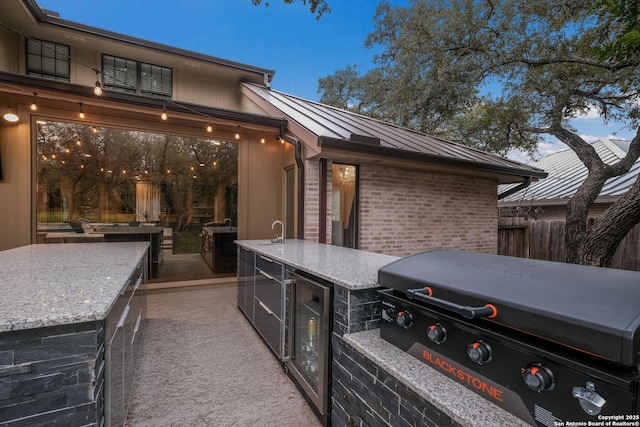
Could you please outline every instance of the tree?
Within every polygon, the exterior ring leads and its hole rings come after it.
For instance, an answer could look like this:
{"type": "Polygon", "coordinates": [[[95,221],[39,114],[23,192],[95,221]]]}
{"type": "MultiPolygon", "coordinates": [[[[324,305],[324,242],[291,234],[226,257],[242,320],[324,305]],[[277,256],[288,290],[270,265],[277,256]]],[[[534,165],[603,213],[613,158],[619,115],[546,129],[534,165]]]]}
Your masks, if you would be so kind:
{"type": "MultiPolygon", "coordinates": [[[[640,179],[587,230],[588,211],[608,178],[625,174],[640,155],[640,106],[637,82],[640,62],[639,54],[599,56],[599,48],[614,43],[629,32],[629,16],[637,16],[637,11],[618,15],[594,8],[594,0],[574,0],[570,2],[501,0],[414,0],[409,7],[394,6],[385,1],[379,5],[374,18],[375,31],[367,37],[366,46],[381,45],[384,51],[375,57],[373,69],[351,79],[348,84],[359,89],[359,100],[349,99],[350,105],[362,104],[370,109],[365,112],[395,123],[500,154],[515,146],[533,151],[543,135],[553,135],[573,149],[589,171],[587,178],[567,205],[566,237],[568,262],[595,265],[608,265],[620,241],[640,219],[640,179]],[[597,155],[593,147],[577,134],[569,121],[579,115],[596,110],[604,121],[613,120],[626,124],[636,132],[626,157],[616,164],[607,165],[597,155]]],[[[321,102],[347,102],[335,82],[340,79],[328,77],[320,80],[321,102]]],[[[600,0],[600,6],[617,2],[635,4],[634,0],[600,0]]]]}
{"type": "MultiPolygon", "coordinates": [[[[321,19],[322,15],[325,13],[330,13],[331,10],[325,0],[301,0],[304,5],[309,4],[309,6],[311,13],[316,15],[317,20],[321,19]]],[[[258,5],[262,4],[262,0],[252,0],[252,5],[258,5]]],[[[291,4],[295,2],[295,0],[283,0],[285,4],[291,4]]],[[[264,2],[265,7],[269,7],[270,3],[268,2],[264,2]]]]}

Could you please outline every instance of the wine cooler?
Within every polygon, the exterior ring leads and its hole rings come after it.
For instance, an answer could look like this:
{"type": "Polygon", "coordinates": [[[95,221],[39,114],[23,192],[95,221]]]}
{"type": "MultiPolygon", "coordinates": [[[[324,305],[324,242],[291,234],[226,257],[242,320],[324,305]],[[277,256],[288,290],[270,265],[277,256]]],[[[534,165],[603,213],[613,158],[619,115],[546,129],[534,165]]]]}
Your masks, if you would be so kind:
{"type": "Polygon", "coordinates": [[[321,419],[327,420],[328,404],[330,381],[330,333],[331,311],[331,287],[321,283],[317,280],[302,276],[300,272],[289,272],[290,285],[289,307],[289,359],[287,365],[289,374],[294,380],[310,402],[321,419]]]}

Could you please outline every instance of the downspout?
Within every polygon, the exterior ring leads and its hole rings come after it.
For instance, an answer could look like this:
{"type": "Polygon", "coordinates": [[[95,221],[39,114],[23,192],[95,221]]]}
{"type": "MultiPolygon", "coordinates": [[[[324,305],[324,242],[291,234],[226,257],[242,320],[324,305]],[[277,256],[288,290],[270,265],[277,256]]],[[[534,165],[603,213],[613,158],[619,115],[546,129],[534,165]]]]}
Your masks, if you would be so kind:
{"type": "Polygon", "coordinates": [[[530,177],[526,177],[524,182],[523,183],[503,192],[499,194],[498,195],[498,200],[500,200],[517,192],[523,189],[528,187],[531,183],[532,182],[532,178],[530,177]]]}
{"type": "Polygon", "coordinates": [[[300,140],[290,135],[288,135],[283,131],[279,137],[285,141],[293,145],[295,149],[295,159],[298,170],[298,207],[297,229],[298,229],[297,238],[303,240],[304,238],[304,217],[305,215],[304,210],[305,188],[305,173],[304,163],[302,157],[302,144],[300,140]]]}

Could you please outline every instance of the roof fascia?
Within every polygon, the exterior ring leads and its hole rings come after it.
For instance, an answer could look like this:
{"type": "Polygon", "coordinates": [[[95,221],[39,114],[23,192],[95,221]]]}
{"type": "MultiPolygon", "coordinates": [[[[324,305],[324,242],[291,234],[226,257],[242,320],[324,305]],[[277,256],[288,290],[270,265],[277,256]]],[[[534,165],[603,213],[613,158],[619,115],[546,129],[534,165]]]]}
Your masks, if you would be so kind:
{"type": "Polygon", "coordinates": [[[36,0],[21,0],[37,21],[69,30],[81,32],[91,35],[110,39],[114,41],[135,45],[144,48],[159,51],[165,53],[202,61],[214,64],[260,75],[264,77],[265,86],[269,86],[276,71],[245,64],[178,48],[118,33],[113,32],[62,19],[58,17],[47,15],[38,4],[36,0]]]}
{"type": "Polygon", "coordinates": [[[458,167],[467,169],[511,175],[528,178],[538,179],[547,177],[547,173],[543,171],[531,170],[492,165],[459,159],[445,158],[444,157],[387,147],[320,136],[319,141],[319,147],[373,155],[411,161],[417,161],[453,167],[458,167]]]}
{"type": "MultiPolygon", "coordinates": [[[[172,111],[189,112],[218,119],[277,128],[282,133],[287,127],[287,119],[230,110],[193,104],[171,100],[170,103],[160,98],[110,91],[104,91],[100,100],[124,103],[143,107],[162,108],[172,111]]],[[[3,83],[7,83],[9,87],[25,87],[20,93],[32,93],[34,88],[62,93],[66,98],[70,95],[80,97],[97,98],[93,94],[93,88],[75,84],[32,77],[4,72],[0,72],[0,90],[3,83]]]]}
{"type": "MultiPolygon", "coordinates": [[[[539,199],[539,200],[528,198],[523,199],[504,201],[499,201],[499,207],[513,207],[520,206],[524,203],[539,206],[565,206],[569,202],[570,198],[546,199],[539,199]]],[[[617,196],[603,196],[601,197],[597,197],[593,204],[611,204],[617,201],[621,197],[617,196]]]]}

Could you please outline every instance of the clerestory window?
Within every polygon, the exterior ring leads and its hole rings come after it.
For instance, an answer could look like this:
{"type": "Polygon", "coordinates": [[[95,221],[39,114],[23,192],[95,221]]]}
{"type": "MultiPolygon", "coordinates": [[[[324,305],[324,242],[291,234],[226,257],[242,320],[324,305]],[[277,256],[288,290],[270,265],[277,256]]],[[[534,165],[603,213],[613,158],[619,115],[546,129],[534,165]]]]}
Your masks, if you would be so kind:
{"type": "Polygon", "coordinates": [[[30,38],[26,40],[26,71],[27,75],[41,77],[46,79],[64,81],[70,81],[70,47],[67,45],[30,38]]]}
{"type": "Polygon", "coordinates": [[[105,54],[102,55],[102,77],[104,88],[126,92],[171,98],[172,94],[172,69],[167,67],[151,64],[105,54]]]}

